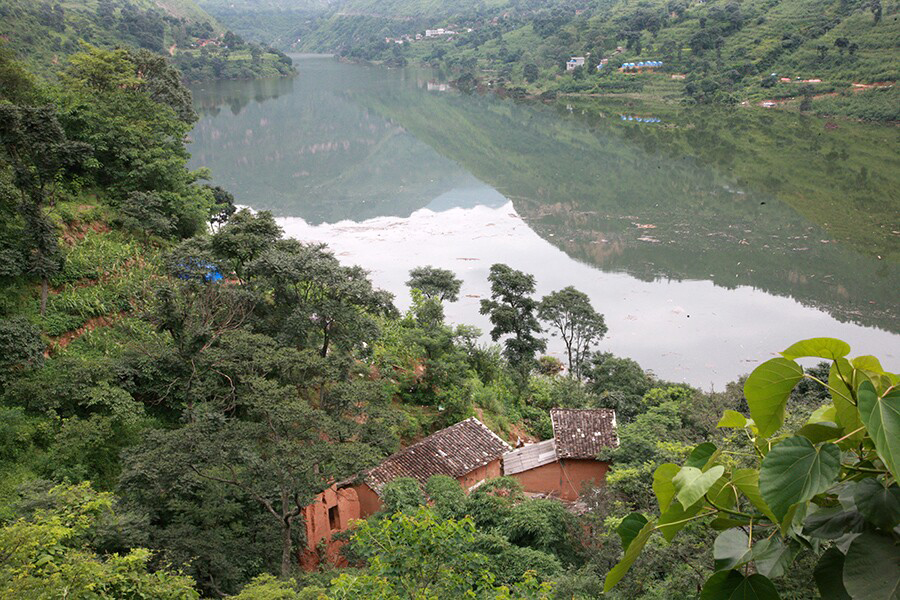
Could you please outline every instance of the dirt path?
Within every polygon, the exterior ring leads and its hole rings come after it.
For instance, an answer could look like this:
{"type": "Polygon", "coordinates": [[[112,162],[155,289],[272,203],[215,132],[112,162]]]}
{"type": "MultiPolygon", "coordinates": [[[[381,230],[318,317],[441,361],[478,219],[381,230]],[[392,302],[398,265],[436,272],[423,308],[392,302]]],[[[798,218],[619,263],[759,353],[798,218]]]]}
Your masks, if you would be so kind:
{"type": "Polygon", "coordinates": [[[45,351],[45,357],[64,349],[74,341],[83,335],[100,327],[106,327],[112,325],[123,317],[125,311],[98,317],[94,317],[85,322],[82,326],[72,331],[67,332],[55,338],[51,338],[51,343],[45,351]]]}

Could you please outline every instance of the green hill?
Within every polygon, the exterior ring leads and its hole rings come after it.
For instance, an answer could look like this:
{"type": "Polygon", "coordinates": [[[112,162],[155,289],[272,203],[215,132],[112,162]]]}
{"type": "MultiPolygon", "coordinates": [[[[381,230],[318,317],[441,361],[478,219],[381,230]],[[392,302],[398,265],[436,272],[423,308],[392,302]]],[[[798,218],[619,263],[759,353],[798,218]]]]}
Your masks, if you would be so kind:
{"type": "Polygon", "coordinates": [[[156,53],[174,56],[186,79],[241,78],[284,75],[292,72],[289,59],[278,52],[259,47],[255,49],[234,36],[226,37],[227,29],[192,0],[62,0],[37,2],[33,0],[0,0],[0,36],[22,61],[27,63],[33,71],[46,75],[54,73],[67,56],[81,50],[81,42],[102,47],[129,46],[144,48],[156,53]]]}
{"type": "Polygon", "coordinates": [[[38,2],[31,0],[0,0],[0,34],[15,53],[37,71],[47,73],[66,56],[80,50],[79,40],[100,46],[130,45],[145,48],[158,53],[168,52],[173,46],[184,46],[201,37],[209,38],[224,33],[224,28],[191,0],[138,0],[126,2],[115,0],[89,0],[50,2],[38,2]]]}
{"type": "Polygon", "coordinates": [[[896,81],[900,72],[900,4],[895,0],[681,0],[508,1],[501,0],[442,3],[430,0],[347,0],[311,27],[298,28],[294,47],[306,51],[338,52],[351,58],[403,64],[414,62],[446,67],[506,87],[522,87],[526,94],[551,90],[563,93],[668,93],[702,103],[730,103],[738,101],[808,97],[830,112],[882,120],[898,119],[897,93],[869,90],[861,85],[896,81]],[[620,65],[651,60],[664,62],[652,75],[618,73],[620,65]],[[416,40],[415,35],[439,26],[458,32],[454,35],[416,40]],[[586,56],[585,68],[567,72],[564,63],[570,56],[586,56]],[[595,68],[603,58],[609,62],[598,72],[595,68]],[[386,38],[403,39],[402,45],[386,38]]]}

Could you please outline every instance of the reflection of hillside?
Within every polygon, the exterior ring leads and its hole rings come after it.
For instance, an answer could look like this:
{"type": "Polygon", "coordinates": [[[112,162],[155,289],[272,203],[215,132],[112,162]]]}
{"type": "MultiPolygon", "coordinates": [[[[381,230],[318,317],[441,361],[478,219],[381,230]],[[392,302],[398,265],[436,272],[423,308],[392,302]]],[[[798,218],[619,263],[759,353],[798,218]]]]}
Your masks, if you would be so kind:
{"type": "Polygon", "coordinates": [[[422,94],[414,90],[391,89],[379,94],[360,94],[357,100],[398,123],[514,201],[517,210],[534,230],[574,257],[610,270],[622,270],[647,281],[658,278],[711,280],[727,288],[748,285],[822,308],[841,319],[898,331],[895,292],[900,276],[897,262],[857,253],[853,248],[863,248],[889,256],[896,251],[896,239],[889,235],[872,235],[872,228],[896,220],[898,183],[890,148],[860,150],[862,135],[853,123],[831,130],[792,115],[779,115],[776,120],[737,110],[722,122],[701,112],[667,116],[665,127],[622,123],[614,111],[606,119],[595,107],[594,114],[498,101],[490,97],[422,94]],[[835,176],[819,154],[843,146],[849,157],[845,169],[857,168],[856,151],[868,166],[864,189],[848,196],[846,186],[829,186],[835,176]],[[800,141],[827,130],[827,141],[800,141]],[[790,159],[769,156],[779,144],[790,159]],[[859,211],[861,197],[868,197],[869,213],[859,211]],[[840,240],[821,225],[828,218],[840,240]],[[729,131],[716,132],[716,122],[729,131]]]}
{"type": "Polygon", "coordinates": [[[239,201],[286,216],[300,216],[312,223],[387,216],[407,216],[450,189],[477,183],[470,175],[398,126],[348,98],[345,91],[348,85],[357,89],[375,89],[386,84],[375,70],[357,69],[325,59],[301,62],[299,77],[268,87],[235,82],[195,91],[195,100],[204,115],[192,133],[193,165],[211,167],[216,183],[234,191],[239,201]],[[230,105],[232,114],[219,114],[214,111],[218,105],[230,105]]]}

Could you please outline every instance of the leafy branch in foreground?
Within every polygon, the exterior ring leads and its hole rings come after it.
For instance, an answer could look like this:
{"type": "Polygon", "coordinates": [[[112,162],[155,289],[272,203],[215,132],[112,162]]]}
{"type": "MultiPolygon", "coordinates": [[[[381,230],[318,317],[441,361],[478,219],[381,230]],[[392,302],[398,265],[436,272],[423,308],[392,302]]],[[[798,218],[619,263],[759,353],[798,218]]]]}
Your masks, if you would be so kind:
{"type": "Polygon", "coordinates": [[[752,467],[742,467],[708,441],[694,448],[684,465],[665,463],[656,468],[652,485],[661,513],[652,519],[638,512],[628,515],[618,527],[625,555],[606,576],[605,592],[613,588],[639,558],[646,543],[657,531],[670,542],[689,521],[707,519],[709,527],[721,532],[714,542],[714,572],[701,589],[701,600],[740,598],[766,600],[781,598],[773,579],[790,576],[790,565],[802,551],[819,556],[814,578],[824,599],[891,600],[900,588],[900,538],[896,529],[900,520],[900,490],[897,480],[900,453],[900,377],[885,371],[873,355],[847,359],[851,347],[845,342],[830,338],[815,338],[796,343],[755,369],[743,386],[751,418],[728,409],[717,426],[744,431],[756,454],[752,467]],[[797,431],[783,431],[788,398],[796,385],[806,377],[828,388],[832,401],[818,408],[797,431]],[[833,361],[827,383],[805,373],[795,359],[815,356],[833,361]]]}

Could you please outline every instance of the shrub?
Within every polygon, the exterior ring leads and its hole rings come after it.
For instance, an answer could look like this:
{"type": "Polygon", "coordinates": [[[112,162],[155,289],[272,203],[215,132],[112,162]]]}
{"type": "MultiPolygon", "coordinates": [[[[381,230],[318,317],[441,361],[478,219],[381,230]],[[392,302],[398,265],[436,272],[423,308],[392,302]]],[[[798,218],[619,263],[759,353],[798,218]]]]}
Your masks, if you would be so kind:
{"type": "Polygon", "coordinates": [[[402,477],[393,480],[385,485],[382,491],[382,497],[384,504],[383,510],[389,514],[393,514],[397,512],[415,512],[421,506],[425,504],[425,498],[421,486],[418,481],[409,477],[402,477]]]}

